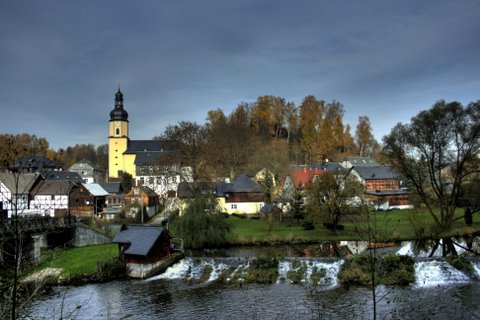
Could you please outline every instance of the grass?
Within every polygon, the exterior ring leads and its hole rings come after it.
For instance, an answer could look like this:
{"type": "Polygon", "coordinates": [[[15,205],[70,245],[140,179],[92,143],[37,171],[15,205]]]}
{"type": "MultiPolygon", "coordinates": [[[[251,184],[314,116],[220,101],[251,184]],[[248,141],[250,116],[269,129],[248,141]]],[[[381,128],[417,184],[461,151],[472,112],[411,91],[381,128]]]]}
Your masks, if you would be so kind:
{"type": "MultiPolygon", "coordinates": [[[[350,215],[343,218],[341,222],[345,226],[344,230],[334,233],[326,228],[321,223],[316,225],[314,230],[304,230],[302,226],[289,226],[285,224],[276,223],[270,230],[266,222],[261,220],[245,219],[233,216],[228,218],[231,228],[228,238],[229,244],[237,245],[248,244],[293,243],[324,241],[330,240],[334,241],[343,240],[365,240],[365,235],[357,230],[366,228],[367,221],[364,215],[350,215]]],[[[457,220],[449,231],[439,234],[435,231],[433,219],[426,210],[418,209],[400,210],[385,212],[371,212],[371,219],[376,221],[377,226],[375,231],[377,238],[383,241],[394,241],[413,240],[419,238],[432,238],[458,236],[480,232],[480,214],[474,214],[474,222],[472,226],[466,226],[462,218],[457,220]]],[[[457,210],[455,217],[461,218],[464,210],[457,210]]]]}
{"type": "Polygon", "coordinates": [[[49,259],[38,266],[36,269],[41,270],[47,268],[62,268],[62,276],[71,277],[95,274],[98,270],[98,263],[105,263],[113,258],[118,256],[118,244],[111,244],[106,244],[82,247],[74,248],[70,248],[54,253],[51,259],[49,259]]]}

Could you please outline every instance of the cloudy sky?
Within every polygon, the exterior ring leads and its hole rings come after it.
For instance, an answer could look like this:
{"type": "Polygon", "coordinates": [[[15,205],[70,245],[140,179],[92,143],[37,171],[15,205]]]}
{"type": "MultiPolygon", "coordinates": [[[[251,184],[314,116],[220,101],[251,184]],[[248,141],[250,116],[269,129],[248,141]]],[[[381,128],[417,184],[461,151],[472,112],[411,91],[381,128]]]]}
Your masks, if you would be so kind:
{"type": "Polygon", "coordinates": [[[204,123],[208,110],[221,108],[228,114],[241,102],[254,102],[259,95],[275,95],[299,105],[305,96],[311,94],[326,101],[337,100],[345,106],[345,121],[355,128],[359,116],[366,115],[370,118],[375,136],[379,140],[398,122],[406,122],[421,110],[431,107],[437,100],[458,101],[464,104],[480,99],[480,0],[395,1],[385,0],[293,1],[271,0],[183,0],[103,1],[0,0],[0,133],[28,133],[47,138],[54,149],[81,143],[103,144],[107,142],[109,113],[113,108],[115,91],[121,86],[130,120],[130,136],[134,139],[149,139],[162,133],[166,126],[183,120],[204,123]]]}

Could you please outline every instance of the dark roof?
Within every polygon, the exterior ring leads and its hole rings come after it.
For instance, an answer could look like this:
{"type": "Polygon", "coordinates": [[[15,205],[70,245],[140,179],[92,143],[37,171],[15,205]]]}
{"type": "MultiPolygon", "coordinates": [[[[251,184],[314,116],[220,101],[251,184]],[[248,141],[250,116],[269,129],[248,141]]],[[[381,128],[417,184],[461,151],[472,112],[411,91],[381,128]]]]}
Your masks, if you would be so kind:
{"type": "Polygon", "coordinates": [[[60,181],[54,180],[47,180],[41,182],[35,186],[32,190],[32,195],[69,195],[70,190],[74,185],[72,182],[64,180],[60,181]]]}
{"type": "Polygon", "coordinates": [[[263,188],[257,183],[245,175],[240,175],[230,184],[226,184],[225,188],[225,192],[263,192],[263,188]]]}
{"type": "Polygon", "coordinates": [[[360,167],[354,166],[353,169],[361,178],[365,180],[388,179],[398,179],[399,175],[389,167],[376,165],[378,166],[358,166],[360,167]]]}
{"type": "Polygon", "coordinates": [[[326,162],[324,163],[317,163],[312,165],[311,169],[317,169],[327,171],[331,173],[335,173],[341,171],[345,171],[345,168],[339,164],[334,162],[326,162]]]}
{"type": "Polygon", "coordinates": [[[17,160],[11,167],[15,169],[26,170],[28,169],[30,172],[34,172],[42,170],[57,170],[61,169],[61,165],[45,157],[41,156],[24,156],[17,160]]]}
{"type": "Polygon", "coordinates": [[[119,194],[123,192],[121,182],[107,182],[109,183],[104,183],[100,184],[108,193],[113,194],[119,194]]]}
{"type": "Polygon", "coordinates": [[[110,121],[120,120],[121,121],[127,121],[128,123],[128,114],[126,110],[124,109],[123,104],[123,95],[119,88],[117,92],[115,95],[115,104],[114,108],[110,113],[110,121]]]}
{"type": "Polygon", "coordinates": [[[67,171],[56,171],[52,172],[42,172],[42,175],[45,180],[65,180],[70,181],[76,183],[83,183],[83,179],[82,178],[77,172],[67,171]]]}
{"type": "Polygon", "coordinates": [[[145,256],[147,256],[149,252],[161,234],[163,230],[163,228],[159,226],[147,226],[129,225],[126,229],[117,234],[113,240],[114,243],[130,243],[130,246],[123,252],[127,254],[145,256]]]}
{"type": "Polygon", "coordinates": [[[160,163],[160,160],[168,154],[168,152],[164,151],[141,151],[136,153],[135,161],[134,162],[136,166],[155,165],[160,163]]]}
{"type": "Polygon", "coordinates": [[[160,140],[128,140],[128,144],[127,149],[124,153],[125,154],[136,154],[140,152],[144,152],[148,151],[159,152],[165,151],[167,150],[167,146],[165,142],[160,140]]]}
{"type": "MultiPolygon", "coordinates": [[[[177,191],[177,196],[180,198],[192,198],[195,196],[194,187],[193,185],[187,182],[183,181],[178,184],[177,191]]],[[[215,189],[215,187],[209,182],[197,182],[195,186],[198,192],[202,194],[211,194],[215,189]]]]}

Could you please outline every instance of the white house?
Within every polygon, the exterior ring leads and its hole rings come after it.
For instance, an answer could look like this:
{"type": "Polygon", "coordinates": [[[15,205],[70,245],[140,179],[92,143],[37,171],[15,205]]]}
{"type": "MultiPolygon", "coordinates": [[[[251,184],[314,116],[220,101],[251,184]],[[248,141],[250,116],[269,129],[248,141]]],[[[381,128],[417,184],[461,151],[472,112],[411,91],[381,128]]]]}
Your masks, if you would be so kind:
{"type": "Polygon", "coordinates": [[[30,209],[33,213],[44,216],[50,216],[52,217],[58,215],[64,215],[68,213],[69,203],[69,196],[70,192],[75,186],[71,181],[60,181],[50,180],[48,181],[44,181],[36,185],[32,192],[33,199],[30,202],[30,209]]]}

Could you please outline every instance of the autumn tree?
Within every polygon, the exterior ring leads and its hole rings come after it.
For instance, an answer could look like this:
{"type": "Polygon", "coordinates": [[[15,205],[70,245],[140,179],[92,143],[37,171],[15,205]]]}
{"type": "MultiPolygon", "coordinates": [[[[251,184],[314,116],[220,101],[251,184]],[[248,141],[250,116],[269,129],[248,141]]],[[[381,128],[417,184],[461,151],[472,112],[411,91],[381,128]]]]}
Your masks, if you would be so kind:
{"type": "Polygon", "coordinates": [[[359,156],[363,157],[369,155],[369,153],[373,144],[374,139],[371,126],[370,119],[366,116],[359,116],[355,134],[355,140],[357,144],[359,151],[359,156]]]}
{"type": "Polygon", "coordinates": [[[392,166],[403,176],[411,190],[416,193],[420,200],[427,209],[439,231],[448,230],[454,221],[454,214],[462,194],[462,188],[469,180],[479,172],[478,154],[480,153],[480,101],[470,103],[466,108],[457,102],[446,103],[444,100],[436,102],[429,110],[422,111],[412,118],[409,124],[398,123],[383,140],[384,144],[384,151],[392,166]]]}
{"type": "Polygon", "coordinates": [[[0,134],[0,159],[2,166],[6,163],[12,164],[16,161],[25,156],[47,156],[50,150],[48,141],[42,137],[39,138],[35,135],[31,135],[26,133],[14,135],[12,134],[0,134]]]}
{"type": "Polygon", "coordinates": [[[300,117],[301,139],[301,147],[304,159],[307,163],[312,163],[317,160],[317,147],[319,143],[319,139],[318,132],[324,110],[324,101],[317,100],[314,96],[310,95],[305,98],[300,106],[300,117]]]}

